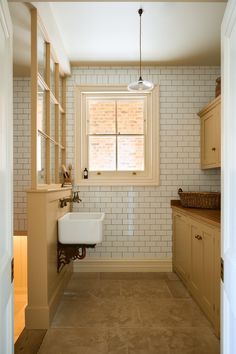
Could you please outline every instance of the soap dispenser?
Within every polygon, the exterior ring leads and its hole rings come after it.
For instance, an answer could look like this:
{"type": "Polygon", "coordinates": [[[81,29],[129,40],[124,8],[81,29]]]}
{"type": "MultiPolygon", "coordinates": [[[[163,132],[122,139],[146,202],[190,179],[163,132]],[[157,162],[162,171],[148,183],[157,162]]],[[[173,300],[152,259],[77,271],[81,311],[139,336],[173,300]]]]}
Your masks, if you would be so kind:
{"type": "Polygon", "coordinates": [[[84,179],[88,179],[88,171],[86,167],[83,172],[83,177],[84,179]]]}

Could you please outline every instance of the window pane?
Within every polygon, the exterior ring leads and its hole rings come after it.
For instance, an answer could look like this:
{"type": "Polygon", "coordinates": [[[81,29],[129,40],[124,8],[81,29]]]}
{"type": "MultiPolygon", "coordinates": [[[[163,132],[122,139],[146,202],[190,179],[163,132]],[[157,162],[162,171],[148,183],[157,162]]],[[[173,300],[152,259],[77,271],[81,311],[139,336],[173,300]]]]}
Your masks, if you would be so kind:
{"type": "Polygon", "coordinates": [[[54,61],[50,58],[50,89],[55,96],[55,65],[54,61]]]}
{"type": "Polygon", "coordinates": [[[116,108],[115,101],[101,101],[89,100],[88,105],[89,128],[88,130],[89,134],[114,134],[115,132],[115,114],[116,108]]]}
{"type": "Polygon", "coordinates": [[[51,101],[50,106],[50,137],[54,139],[55,139],[55,106],[54,102],[51,101]]]}
{"type": "Polygon", "coordinates": [[[117,129],[118,133],[123,134],[143,134],[144,132],[144,101],[142,100],[123,100],[121,101],[117,101],[117,129]]]}
{"type": "Polygon", "coordinates": [[[123,171],[143,171],[144,169],[144,137],[142,136],[119,136],[118,139],[118,170],[123,171]]]}
{"type": "Polygon", "coordinates": [[[38,133],[37,142],[37,172],[38,176],[37,180],[38,184],[44,184],[45,182],[45,168],[46,150],[46,140],[42,135],[38,133]]]}
{"type": "Polygon", "coordinates": [[[62,180],[62,166],[61,168],[62,164],[62,150],[59,146],[59,151],[58,156],[59,154],[58,158],[59,162],[58,164],[59,168],[59,171],[57,171],[59,178],[60,183],[62,180]]]}
{"type": "Polygon", "coordinates": [[[114,137],[98,137],[90,136],[89,139],[89,171],[112,171],[116,170],[116,138],[114,137]]]}
{"type": "Polygon", "coordinates": [[[37,125],[38,129],[44,132],[46,132],[46,113],[45,108],[46,110],[45,99],[45,93],[43,89],[38,85],[38,89],[37,108],[37,125]]]}
{"type": "Polygon", "coordinates": [[[61,106],[63,106],[62,103],[62,78],[63,77],[59,76],[59,102],[61,106]]]}
{"type": "Polygon", "coordinates": [[[51,157],[50,164],[50,169],[51,179],[51,183],[55,183],[55,147],[54,143],[50,143],[50,159],[51,157]]]}
{"type": "Polygon", "coordinates": [[[59,144],[62,144],[62,121],[63,117],[62,113],[59,112],[59,116],[58,129],[58,140],[59,144]]]}
{"type": "Polygon", "coordinates": [[[37,41],[38,41],[37,46],[37,53],[38,67],[38,71],[41,75],[44,80],[45,78],[45,74],[46,56],[46,48],[44,39],[43,34],[42,34],[40,29],[38,27],[38,31],[37,36],[38,36],[37,41]]]}

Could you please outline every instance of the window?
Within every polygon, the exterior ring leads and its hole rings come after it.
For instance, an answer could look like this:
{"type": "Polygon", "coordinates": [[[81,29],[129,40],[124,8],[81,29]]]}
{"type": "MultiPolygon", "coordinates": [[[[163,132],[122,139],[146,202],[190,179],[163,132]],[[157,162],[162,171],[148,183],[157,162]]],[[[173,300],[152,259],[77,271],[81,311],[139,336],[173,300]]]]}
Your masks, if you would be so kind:
{"type": "Polygon", "coordinates": [[[158,134],[159,130],[158,117],[158,86],[151,93],[132,93],[123,88],[105,87],[94,87],[77,87],[77,96],[76,133],[76,182],[80,184],[95,185],[136,185],[153,184],[155,185],[159,183],[159,158],[158,154],[159,140],[158,134]],[[88,179],[83,179],[83,172],[86,167],[88,171],[88,179]]]}
{"type": "Polygon", "coordinates": [[[146,119],[145,112],[145,98],[126,99],[122,97],[116,100],[114,99],[98,99],[88,98],[87,103],[86,118],[88,142],[88,165],[89,171],[144,171],[144,132],[146,119]]]}

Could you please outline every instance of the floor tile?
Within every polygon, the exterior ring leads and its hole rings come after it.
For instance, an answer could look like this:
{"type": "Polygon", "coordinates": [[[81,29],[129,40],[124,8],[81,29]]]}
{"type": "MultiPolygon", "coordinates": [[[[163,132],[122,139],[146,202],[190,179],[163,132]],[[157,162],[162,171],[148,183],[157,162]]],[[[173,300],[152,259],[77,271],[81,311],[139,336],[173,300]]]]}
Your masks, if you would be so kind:
{"type": "Polygon", "coordinates": [[[219,342],[213,333],[211,325],[191,297],[177,276],[173,273],[92,273],[87,276],[74,274],[67,287],[50,329],[44,339],[39,354],[164,354],[219,354],[219,342]]]}
{"type": "Polygon", "coordinates": [[[171,293],[174,298],[189,298],[190,296],[189,292],[188,291],[180,280],[167,280],[166,283],[171,293]]]}
{"type": "Polygon", "coordinates": [[[136,327],[141,326],[139,311],[136,305],[130,302],[114,299],[113,300],[107,299],[99,299],[95,297],[87,300],[78,299],[73,301],[67,300],[62,301],[54,318],[52,325],[53,328],[72,328],[79,327],[94,328],[127,327],[131,326],[136,327]]]}
{"type": "Polygon", "coordinates": [[[18,339],[15,344],[14,350],[14,354],[38,354],[39,349],[42,343],[44,337],[47,331],[45,330],[36,330],[24,329],[22,333],[20,335],[18,339]]]}
{"type": "Polygon", "coordinates": [[[98,328],[94,329],[85,329],[81,328],[77,329],[66,329],[49,329],[46,335],[38,354],[102,354],[107,354],[107,332],[98,328]]]}
{"type": "Polygon", "coordinates": [[[98,279],[96,280],[100,279],[100,274],[102,273],[96,272],[76,272],[74,273],[73,273],[71,278],[72,280],[77,279],[98,279]]]}
{"type": "Polygon", "coordinates": [[[64,293],[64,297],[69,296],[74,297],[85,298],[87,299],[91,297],[103,298],[107,298],[120,297],[120,282],[115,280],[101,280],[99,281],[95,279],[77,279],[76,281],[74,280],[70,280],[67,287],[66,291],[64,293]]]}
{"type": "Polygon", "coordinates": [[[165,275],[166,273],[166,278],[169,280],[180,280],[177,274],[173,272],[166,272],[165,275]]]}
{"type": "Polygon", "coordinates": [[[122,280],[120,281],[121,285],[121,296],[127,299],[139,300],[142,301],[147,298],[150,300],[155,301],[160,298],[168,298],[172,297],[171,293],[169,289],[165,280],[156,279],[154,280],[147,280],[142,279],[138,280],[122,280]]]}
{"type": "MultiPolygon", "coordinates": [[[[166,329],[164,335],[170,351],[170,354],[220,354],[219,340],[213,335],[211,330],[203,327],[198,327],[198,329],[192,328],[176,328],[166,329]]],[[[155,347],[158,351],[158,342],[154,334],[150,339],[153,347],[155,347]]]]}
{"type": "Polygon", "coordinates": [[[197,331],[192,328],[182,328],[178,329],[170,328],[142,329],[119,329],[109,332],[108,337],[108,354],[115,354],[123,353],[134,354],[200,354],[219,354],[219,341],[212,334],[212,333],[205,328],[201,328],[197,331]]]}
{"type": "Polygon", "coordinates": [[[166,273],[162,272],[120,272],[112,273],[108,272],[106,273],[101,273],[100,278],[101,276],[101,279],[123,280],[137,280],[142,279],[146,280],[155,279],[167,279],[166,273]]]}
{"type": "Polygon", "coordinates": [[[156,327],[196,327],[200,326],[209,327],[211,326],[209,322],[192,299],[161,299],[157,302],[151,302],[148,298],[148,301],[143,302],[140,306],[140,313],[143,326],[151,328],[156,327]]]}
{"type": "Polygon", "coordinates": [[[128,330],[120,329],[115,330],[109,332],[108,339],[108,354],[120,354],[124,353],[131,354],[169,354],[169,349],[165,338],[161,335],[160,330],[155,332],[155,337],[158,342],[158,349],[152,346],[150,339],[150,334],[154,332],[147,329],[140,328],[140,329],[129,328],[128,330]]]}

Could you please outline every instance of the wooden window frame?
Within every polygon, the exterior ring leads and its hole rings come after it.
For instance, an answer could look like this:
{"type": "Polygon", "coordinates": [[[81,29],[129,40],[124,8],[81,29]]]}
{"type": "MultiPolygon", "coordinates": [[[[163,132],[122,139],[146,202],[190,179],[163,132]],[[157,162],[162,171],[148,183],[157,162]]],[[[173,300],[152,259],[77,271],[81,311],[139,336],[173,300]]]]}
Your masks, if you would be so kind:
{"type": "Polygon", "coordinates": [[[159,85],[155,86],[153,91],[146,93],[132,93],[127,90],[127,87],[121,86],[94,86],[77,86],[75,94],[76,102],[76,109],[75,124],[76,128],[75,141],[75,182],[80,185],[154,185],[159,185],[159,85]],[[87,156],[88,147],[86,131],[86,104],[87,98],[94,98],[92,97],[107,98],[107,97],[117,99],[120,97],[127,98],[137,98],[141,97],[145,99],[146,103],[146,123],[145,146],[145,171],[111,171],[93,172],[89,171],[88,179],[83,179],[83,170],[88,167],[87,156]]]}
{"type": "Polygon", "coordinates": [[[58,187],[61,183],[59,174],[60,166],[59,156],[61,152],[61,164],[66,164],[66,78],[57,60],[54,52],[49,40],[49,37],[37,13],[37,9],[34,7],[31,11],[31,185],[32,189],[58,187]],[[45,183],[42,184],[38,183],[37,158],[38,143],[38,135],[42,137],[46,140],[45,167],[45,183]],[[45,122],[45,131],[38,128],[38,109],[37,105],[38,97],[38,86],[40,86],[45,93],[45,122]],[[42,35],[44,40],[45,50],[45,73],[44,78],[38,71],[38,30],[42,35]],[[54,81],[54,93],[51,89],[51,79],[50,62],[53,61],[54,69],[53,77],[54,81]],[[54,158],[52,161],[50,150],[52,144],[55,150],[54,158]],[[51,116],[51,104],[54,104],[54,112],[55,116],[53,120],[51,116]],[[60,101],[59,88],[59,80],[63,81],[61,84],[62,90],[61,99],[60,101]],[[55,170],[55,177],[52,181],[51,170],[52,165],[55,170]],[[59,136],[59,126],[60,118],[62,122],[61,136],[59,136]],[[54,136],[51,135],[52,128],[52,120],[54,124],[54,136]]]}

